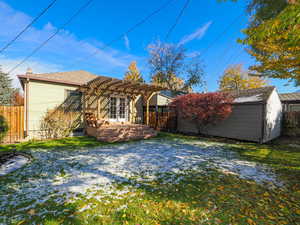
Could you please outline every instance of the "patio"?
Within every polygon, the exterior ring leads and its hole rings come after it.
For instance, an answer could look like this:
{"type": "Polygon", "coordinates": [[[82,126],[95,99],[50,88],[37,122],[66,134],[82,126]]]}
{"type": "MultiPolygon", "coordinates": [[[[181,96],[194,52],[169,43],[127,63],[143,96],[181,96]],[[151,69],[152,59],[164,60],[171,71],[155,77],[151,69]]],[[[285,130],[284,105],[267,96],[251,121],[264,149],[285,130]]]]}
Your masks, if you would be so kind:
{"type": "Polygon", "coordinates": [[[96,137],[98,141],[115,142],[128,141],[132,140],[147,139],[156,136],[157,132],[148,126],[149,124],[149,101],[157,92],[165,89],[163,88],[142,83],[132,82],[100,76],[80,88],[83,94],[83,108],[84,122],[87,134],[91,136],[96,137]],[[147,107],[144,114],[143,108],[144,104],[147,107]]]}

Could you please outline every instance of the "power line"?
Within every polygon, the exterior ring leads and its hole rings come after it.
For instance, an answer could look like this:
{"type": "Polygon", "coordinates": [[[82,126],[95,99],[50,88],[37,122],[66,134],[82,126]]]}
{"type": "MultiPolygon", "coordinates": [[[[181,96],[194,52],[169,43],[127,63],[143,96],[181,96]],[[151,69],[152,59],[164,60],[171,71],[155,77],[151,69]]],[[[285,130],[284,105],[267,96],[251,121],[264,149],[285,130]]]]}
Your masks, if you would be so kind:
{"type": "Polygon", "coordinates": [[[90,0],[83,5],[68,19],[66,23],[65,23],[59,28],[47,39],[36,48],[27,56],[20,62],[7,73],[9,73],[13,72],[16,69],[26,61],[37,52],[44,46],[53,38],[62,30],[69,24],[86,8],[91,4],[93,0],[90,0]]]}
{"type": "Polygon", "coordinates": [[[178,24],[180,20],[188,6],[191,1],[192,0],[187,0],[184,5],[176,19],[174,24],[171,27],[167,33],[165,40],[169,40],[168,39],[172,33],[175,28],[178,24]]]}
{"type": "Polygon", "coordinates": [[[38,16],[35,17],[24,29],[20,32],[11,40],[0,50],[0,54],[4,51],[17,40],[20,36],[34,24],[39,18],[43,15],[54,5],[57,0],[53,0],[50,4],[39,13],[38,16]]]}
{"type": "Polygon", "coordinates": [[[72,66],[78,63],[79,62],[84,61],[96,55],[101,51],[99,50],[103,50],[109,47],[114,43],[122,39],[127,35],[146,22],[152,17],[160,12],[173,2],[176,0],[170,0],[166,2],[161,6],[145,17],[137,23],[131,27],[126,31],[118,36],[117,37],[106,44],[101,48],[97,49],[92,53],[86,57],[81,58],[77,60],[76,61],[72,66]]]}
{"type": "Polygon", "coordinates": [[[241,16],[243,16],[243,14],[241,14],[237,17],[227,26],[226,27],[216,38],[216,39],[209,44],[209,46],[208,46],[202,51],[201,55],[202,55],[208,51],[223,35],[227,33],[226,32],[230,29],[230,27],[236,23],[241,16]]]}

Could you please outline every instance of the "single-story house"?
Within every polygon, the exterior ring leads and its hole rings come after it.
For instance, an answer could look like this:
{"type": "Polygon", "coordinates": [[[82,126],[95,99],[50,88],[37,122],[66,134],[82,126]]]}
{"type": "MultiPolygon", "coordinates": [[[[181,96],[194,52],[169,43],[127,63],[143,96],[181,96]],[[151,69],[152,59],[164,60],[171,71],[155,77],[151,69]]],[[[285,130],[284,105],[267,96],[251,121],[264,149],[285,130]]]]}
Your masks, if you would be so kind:
{"type": "MultiPolygon", "coordinates": [[[[231,115],[226,119],[220,122],[215,125],[211,125],[202,130],[201,133],[203,134],[228,138],[251,141],[262,143],[267,142],[280,136],[281,132],[282,108],[280,99],[275,87],[271,86],[266,87],[246,90],[242,90],[238,92],[230,92],[234,98],[233,107],[231,115]]],[[[195,124],[185,119],[178,117],[178,123],[177,128],[179,132],[186,133],[198,133],[195,124]]]]}
{"type": "Polygon", "coordinates": [[[150,104],[149,102],[150,107],[150,111],[165,112],[167,112],[169,107],[169,105],[172,101],[172,100],[178,96],[183,95],[188,93],[181,91],[161,90],[163,91],[157,92],[150,100],[150,104]]]}
{"type": "MultiPolygon", "coordinates": [[[[30,71],[23,75],[17,75],[24,90],[25,104],[25,125],[25,134],[30,138],[39,137],[41,129],[41,122],[47,111],[55,108],[60,107],[64,110],[68,111],[72,110],[78,112],[82,121],[81,128],[86,128],[87,123],[86,118],[102,119],[111,124],[130,124],[143,123],[143,102],[147,105],[145,114],[149,115],[149,103],[153,96],[159,91],[164,89],[151,85],[125,81],[109,77],[99,76],[83,70],[78,71],[60,72],[55,73],[35,74],[30,71]]],[[[144,127],[140,127],[139,129],[147,129],[144,127]]],[[[133,128],[138,132],[138,128],[133,128]]],[[[145,123],[150,122],[146,119],[145,123]]]]}
{"type": "Polygon", "coordinates": [[[296,93],[289,93],[279,94],[281,102],[282,102],[283,107],[283,111],[287,112],[291,112],[300,111],[300,93],[298,92],[296,93]]]}

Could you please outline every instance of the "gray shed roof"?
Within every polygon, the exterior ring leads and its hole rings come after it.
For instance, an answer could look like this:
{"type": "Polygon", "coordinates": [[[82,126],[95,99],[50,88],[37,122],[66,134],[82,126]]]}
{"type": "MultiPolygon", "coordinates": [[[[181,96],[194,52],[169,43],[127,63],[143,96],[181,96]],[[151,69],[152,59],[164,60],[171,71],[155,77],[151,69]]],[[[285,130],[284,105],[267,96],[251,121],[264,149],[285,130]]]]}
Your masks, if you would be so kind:
{"type": "Polygon", "coordinates": [[[234,103],[265,103],[268,99],[271,94],[275,88],[274,86],[266,86],[266,87],[252,89],[242,90],[238,91],[240,92],[235,91],[227,92],[230,94],[234,97],[234,103]]]}
{"type": "Polygon", "coordinates": [[[187,92],[181,91],[176,91],[166,90],[162,90],[164,91],[160,91],[159,94],[163,96],[171,99],[181,95],[187,94],[187,92]]]}
{"type": "Polygon", "coordinates": [[[279,94],[280,98],[280,100],[284,102],[293,101],[300,101],[300,93],[296,92],[298,93],[289,93],[279,94]]]}

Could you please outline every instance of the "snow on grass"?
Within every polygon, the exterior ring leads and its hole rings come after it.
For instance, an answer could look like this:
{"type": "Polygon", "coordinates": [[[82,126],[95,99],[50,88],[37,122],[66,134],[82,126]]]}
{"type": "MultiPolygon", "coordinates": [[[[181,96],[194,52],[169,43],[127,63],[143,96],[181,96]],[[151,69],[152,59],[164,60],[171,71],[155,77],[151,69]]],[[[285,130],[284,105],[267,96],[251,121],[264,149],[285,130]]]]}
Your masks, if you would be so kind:
{"type": "Polygon", "coordinates": [[[2,176],[14,171],[22,167],[28,163],[29,161],[30,160],[26,157],[21,155],[16,155],[0,166],[0,176],[2,176]]]}
{"type": "Polygon", "coordinates": [[[236,152],[225,150],[224,147],[203,142],[193,141],[187,143],[179,141],[171,141],[149,140],[139,142],[103,147],[89,149],[85,148],[77,150],[48,150],[42,149],[29,151],[34,159],[32,163],[23,168],[5,176],[0,181],[0,204],[0,218],[3,217],[3,221],[7,221],[10,210],[15,210],[15,214],[21,213],[15,219],[20,219],[22,216],[21,212],[25,212],[35,207],[39,204],[49,201],[61,204],[67,201],[70,201],[79,195],[92,196],[95,190],[101,189],[107,194],[113,194],[117,197],[127,191],[123,189],[121,193],[111,187],[113,183],[118,182],[129,181],[129,178],[135,177],[137,181],[150,180],[159,176],[163,178],[165,174],[175,173],[164,182],[178,182],[181,176],[175,176],[185,170],[195,169],[204,168],[215,168],[225,173],[229,173],[234,174],[242,178],[253,180],[260,183],[266,182],[281,185],[276,179],[275,175],[265,166],[257,163],[241,160],[236,152]]]}

